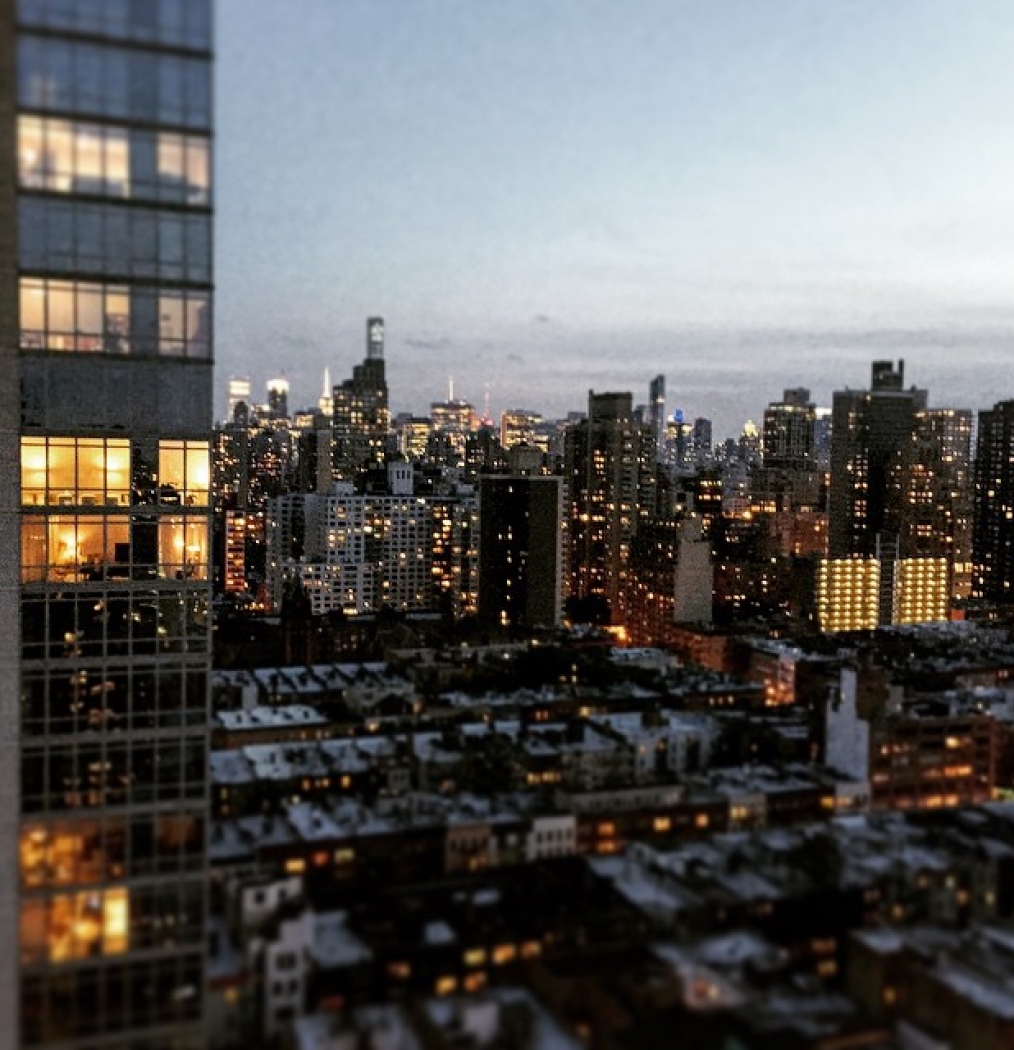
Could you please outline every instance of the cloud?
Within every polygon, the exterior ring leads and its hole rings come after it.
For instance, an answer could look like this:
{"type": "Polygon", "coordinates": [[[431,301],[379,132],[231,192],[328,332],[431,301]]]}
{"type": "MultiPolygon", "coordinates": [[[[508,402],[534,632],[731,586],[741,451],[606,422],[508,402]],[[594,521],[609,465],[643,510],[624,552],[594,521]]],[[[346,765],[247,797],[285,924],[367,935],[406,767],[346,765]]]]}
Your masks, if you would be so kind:
{"type": "Polygon", "coordinates": [[[447,349],[452,345],[452,341],[446,336],[442,336],[437,338],[424,338],[414,337],[405,339],[405,344],[416,349],[437,350],[447,349]]]}
{"type": "Polygon", "coordinates": [[[532,319],[533,323],[542,324],[548,324],[552,323],[552,319],[548,315],[544,314],[537,314],[532,319]]]}

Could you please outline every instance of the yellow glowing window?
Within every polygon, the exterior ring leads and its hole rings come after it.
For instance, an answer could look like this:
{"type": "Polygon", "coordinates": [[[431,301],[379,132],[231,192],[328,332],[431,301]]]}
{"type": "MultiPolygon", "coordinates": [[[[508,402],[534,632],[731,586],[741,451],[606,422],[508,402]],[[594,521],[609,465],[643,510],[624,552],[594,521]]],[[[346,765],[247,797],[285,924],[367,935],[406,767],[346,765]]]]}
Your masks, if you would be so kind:
{"type": "Polygon", "coordinates": [[[486,949],[478,948],[467,950],[464,954],[464,962],[466,966],[472,968],[484,965],[486,961],[486,949]]]}
{"type": "Polygon", "coordinates": [[[302,874],[305,870],[305,860],[302,858],[289,858],[285,863],[285,872],[288,874],[302,874]]]}
{"type": "Polygon", "coordinates": [[[695,827],[702,829],[709,827],[710,823],[709,815],[705,813],[700,813],[695,816],[695,827]]]}
{"type": "Polygon", "coordinates": [[[665,833],[671,831],[672,822],[670,817],[666,816],[655,817],[653,824],[655,832],[660,833],[665,833]]]}
{"type": "Polygon", "coordinates": [[[520,950],[521,959],[530,959],[539,957],[542,953],[542,946],[539,941],[533,940],[522,943],[520,950]]]}
{"type": "Polygon", "coordinates": [[[435,984],[435,991],[438,996],[445,996],[454,994],[457,990],[458,984],[457,978],[449,975],[437,977],[435,984]]]}
{"type": "Polygon", "coordinates": [[[47,517],[25,516],[22,520],[22,577],[25,582],[47,580],[74,582],[129,576],[130,548],[129,518],[124,517],[72,515],[59,514],[47,517]]]}
{"type": "Polygon", "coordinates": [[[206,579],[208,571],[208,523],[204,518],[182,517],[163,517],[158,521],[160,573],[167,578],[186,579],[206,579]]]}
{"type": "Polygon", "coordinates": [[[598,825],[598,834],[603,837],[612,837],[615,833],[615,825],[611,822],[603,822],[598,825]]]}
{"type": "Polygon", "coordinates": [[[31,825],[23,827],[19,843],[19,860],[22,885],[29,887],[75,883],[80,884],[97,883],[108,878],[120,859],[115,852],[115,836],[111,835],[105,850],[102,846],[101,826],[93,821],[76,820],[72,822],[55,822],[49,825],[31,825]]]}
{"type": "Polygon", "coordinates": [[[129,506],[131,487],[129,442],[125,439],[33,437],[24,437],[21,441],[21,484],[23,505],[92,506],[129,506]]]}
{"type": "Polygon", "coordinates": [[[205,506],[209,503],[210,480],[210,455],[208,441],[161,441],[159,451],[159,498],[161,502],[184,506],[205,506]]]}
{"type": "Polygon", "coordinates": [[[23,901],[21,909],[21,956],[24,964],[46,961],[63,962],[103,955],[117,955],[129,950],[129,896],[126,888],[114,888],[103,891],[62,894],[46,899],[30,899],[23,901]]]}
{"type": "Polygon", "coordinates": [[[495,965],[505,965],[513,961],[517,956],[517,950],[515,944],[502,944],[494,947],[492,954],[492,960],[495,965]]]}

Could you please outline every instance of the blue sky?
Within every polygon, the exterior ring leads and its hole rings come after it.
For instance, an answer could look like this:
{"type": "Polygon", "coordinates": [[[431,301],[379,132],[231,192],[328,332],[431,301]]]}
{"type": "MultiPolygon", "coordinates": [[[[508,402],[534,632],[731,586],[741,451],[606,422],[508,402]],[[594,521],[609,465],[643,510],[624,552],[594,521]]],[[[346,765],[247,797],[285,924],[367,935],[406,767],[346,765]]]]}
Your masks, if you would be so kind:
{"type": "Polygon", "coordinates": [[[219,389],[231,374],[248,374],[258,385],[283,370],[299,404],[317,399],[324,365],[340,380],[363,355],[365,317],[386,317],[392,409],[422,411],[455,380],[455,393],[482,405],[487,386],[493,409],[525,405],[554,415],[585,406],[588,389],[631,389],[643,401],[652,375],[666,374],[670,406],[714,418],[718,433],[731,432],[788,386],[809,385],[823,403],[835,387],[864,385],[871,357],[906,357],[908,379],[930,389],[931,403],[979,406],[1014,393],[1014,121],[1014,4],[1004,0],[285,0],[217,0],[217,355],[219,389]]]}

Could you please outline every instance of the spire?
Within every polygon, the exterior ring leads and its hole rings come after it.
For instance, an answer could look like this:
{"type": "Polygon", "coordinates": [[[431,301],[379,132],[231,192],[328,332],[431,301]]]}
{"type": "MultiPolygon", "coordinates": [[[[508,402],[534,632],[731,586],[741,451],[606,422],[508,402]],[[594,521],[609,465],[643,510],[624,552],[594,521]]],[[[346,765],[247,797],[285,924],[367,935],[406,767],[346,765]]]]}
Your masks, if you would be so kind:
{"type": "Polygon", "coordinates": [[[329,367],[325,366],[323,376],[323,387],[322,396],[328,398],[332,397],[332,389],[330,377],[329,367]]]}
{"type": "Polygon", "coordinates": [[[449,390],[448,401],[451,402],[454,400],[454,395],[453,376],[449,376],[449,390]]]}

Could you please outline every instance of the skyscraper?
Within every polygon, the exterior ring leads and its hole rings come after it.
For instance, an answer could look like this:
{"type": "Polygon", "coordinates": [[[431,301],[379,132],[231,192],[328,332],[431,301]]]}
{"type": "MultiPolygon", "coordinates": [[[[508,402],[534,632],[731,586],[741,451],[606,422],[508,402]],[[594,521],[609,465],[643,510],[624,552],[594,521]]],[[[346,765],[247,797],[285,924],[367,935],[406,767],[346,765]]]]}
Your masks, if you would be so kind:
{"type": "Polygon", "coordinates": [[[565,448],[565,474],[570,506],[570,592],[573,599],[605,599],[614,622],[622,622],[621,601],[632,539],[640,522],[654,515],[656,495],[656,448],[651,428],[635,420],[630,393],[589,393],[588,417],[567,430],[565,448]]]}
{"type": "Polygon", "coordinates": [[[206,895],[205,859],[207,682],[209,667],[209,437],[211,426],[211,0],[82,3],[0,0],[0,152],[18,159],[0,170],[0,468],[3,472],[0,627],[0,856],[0,1040],[9,1045],[200,1047],[202,1036],[206,895]]]}
{"type": "Polygon", "coordinates": [[[903,484],[901,470],[915,427],[916,414],[926,408],[927,392],[916,388],[904,389],[904,363],[900,361],[896,369],[888,361],[875,361],[872,366],[872,381],[870,390],[834,392],[829,503],[829,553],[832,558],[876,554],[880,543],[896,544],[900,534],[903,484]]]}
{"type": "Polygon", "coordinates": [[[660,374],[651,381],[649,389],[648,422],[652,430],[656,446],[656,454],[661,457],[664,445],[666,418],[666,401],[665,376],[660,374]]]}
{"type": "Polygon", "coordinates": [[[333,441],[333,470],[335,478],[350,481],[360,472],[371,467],[382,465],[387,451],[390,417],[384,358],[384,321],[377,316],[367,320],[367,353],[364,361],[354,367],[351,378],[334,387],[332,413],[333,441]]]}
{"type": "Polygon", "coordinates": [[[773,502],[780,510],[817,506],[821,485],[814,454],[815,405],[810,401],[810,391],[804,388],[785,389],[782,401],[770,403],[764,412],[763,433],[763,468],[754,472],[753,487],[755,497],[773,502]]]}
{"type": "Polygon", "coordinates": [[[968,598],[971,588],[972,562],[972,475],[971,452],[972,412],[966,409],[934,408],[917,413],[912,438],[904,464],[900,547],[903,557],[946,558],[950,567],[951,580],[950,593],[953,598],[968,598]]]}
{"type": "Polygon", "coordinates": [[[991,410],[980,412],[975,470],[973,555],[974,567],[972,591],[974,596],[1000,602],[1010,602],[1014,596],[1014,401],[1005,401],[996,404],[991,410]]]}
{"type": "Polygon", "coordinates": [[[560,619],[562,586],[562,503],[560,478],[550,476],[484,475],[480,481],[479,615],[485,622],[502,626],[549,627],[557,625],[560,619]]]}

